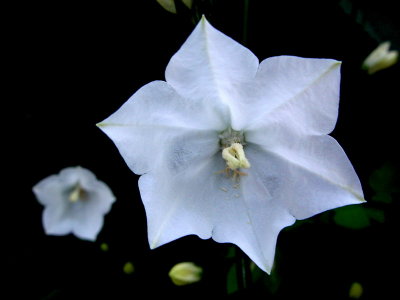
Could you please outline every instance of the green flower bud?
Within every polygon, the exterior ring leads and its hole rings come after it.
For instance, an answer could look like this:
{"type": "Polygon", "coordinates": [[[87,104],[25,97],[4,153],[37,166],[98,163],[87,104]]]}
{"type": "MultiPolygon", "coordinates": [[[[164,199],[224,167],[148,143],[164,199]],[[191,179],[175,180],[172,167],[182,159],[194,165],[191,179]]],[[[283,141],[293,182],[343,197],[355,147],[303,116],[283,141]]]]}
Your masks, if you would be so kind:
{"type": "Polygon", "coordinates": [[[191,262],[184,262],[176,264],[171,270],[170,269],[169,276],[175,285],[180,286],[191,284],[200,281],[202,276],[202,268],[198,266],[191,262]]]}
{"type": "Polygon", "coordinates": [[[354,299],[358,299],[362,296],[363,292],[363,288],[361,284],[357,282],[354,282],[351,286],[349,292],[349,297],[354,299]]]}

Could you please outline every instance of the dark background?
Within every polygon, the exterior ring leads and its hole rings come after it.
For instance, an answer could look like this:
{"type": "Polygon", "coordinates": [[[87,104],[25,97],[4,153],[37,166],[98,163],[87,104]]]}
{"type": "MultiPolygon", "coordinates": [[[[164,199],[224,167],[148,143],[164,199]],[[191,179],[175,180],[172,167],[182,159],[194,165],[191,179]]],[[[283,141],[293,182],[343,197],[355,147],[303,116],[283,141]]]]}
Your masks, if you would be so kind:
{"type": "MultiPolygon", "coordinates": [[[[3,56],[6,67],[5,94],[3,110],[3,144],[6,180],[3,184],[3,232],[2,247],[5,251],[2,272],[6,279],[1,294],[12,293],[3,299],[95,299],[103,296],[109,299],[138,299],[160,296],[226,296],[226,274],[230,265],[226,257],[229,246],[189,236],[154,250],[148,250],[145,213],[137,188],[137,176],[129,170],[113,144],[95,125],[116,110],[140,87],[153,80],[164,80],[164,70],[170,58],[179,48],[193,29],[192,14],[182,7],[178,16],[167,12],[154,1],[145,0],[122,4],[114,2],[92,3],[57,2],[18,4],[3,11],[6,17],[3,40],[6,52],[3,56]],[[117,199],[96,242],[86,242],[71,236],[58,237],[45,235],[41,223],[42,208],[33,195],[32,188],[38,181],[67,167],[78,165],[90,169],[112,189],[117,199]],[[175,287],[167,276],[170,267],[181,261],[193,261],[204,267],[203,281],[192,286],[175,287]],[[128,260],[135,265],[135,273],[128,275],[121,270],[128,260]],[[101,251],[99,245],[104,242],[109,245],[109,252],[101,251]]],[[[367,201],[374,195],[368,182],[372,173],[386,163],[397,167],[399,149],[398,140],[399,65],[369,76],[360,67],[363,60],[381,41],[390,40],[394,49],[399,49],[400,43],[396,11],[390,1],[379,1],[379,5],[371,6],[362,1],[313,1],[279,2],[249,0],[247,46],[261,60],[274,55],[332,58],[343,61],[340,112],[336,129],[332,134],[344,148],[360,177],[367,201]]],[[[362,299],[383,299],[397,292],[398,271],[398,201],[385,206],[370,201],[366,204],[384,210],[385,220],[357,230],[333,224],[331,212],[324,213],[301,225],[284,230],[279,237],[275,276],[250,289],[229,295],[232,299],[250,295],[274,299],[347,299],[351,282],[358,281],[365,287],[362,299]]],[[[237,41],[243,43],[243,1],[197,1],[199,14],[204,13],[212,25],[237,41]]]]}

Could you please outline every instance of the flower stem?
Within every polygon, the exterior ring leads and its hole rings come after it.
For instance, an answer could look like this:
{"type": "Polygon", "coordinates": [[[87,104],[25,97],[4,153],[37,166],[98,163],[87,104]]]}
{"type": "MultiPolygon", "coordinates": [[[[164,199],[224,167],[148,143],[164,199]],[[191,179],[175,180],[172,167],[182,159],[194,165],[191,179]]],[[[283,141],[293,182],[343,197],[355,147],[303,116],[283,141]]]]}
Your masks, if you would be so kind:
{"type": "Polygon", "coordinates": [[[235,247],[236,253],[236,265],[237,285],[239,290],[242,290],[251,288],[252,284],[252,279],[250,267],[250,260],[243,252],[239,247],[235,247]]]}
{"type": "Polygon", "coordinates": [[[244,288],[244,283],[243,270],[242,263],[243,263],[242,259],[242,255],[241,250],[237,247],[235,247],[236,265],[236,270],[237,284],[238,290],[243,290],[244,288]]]}

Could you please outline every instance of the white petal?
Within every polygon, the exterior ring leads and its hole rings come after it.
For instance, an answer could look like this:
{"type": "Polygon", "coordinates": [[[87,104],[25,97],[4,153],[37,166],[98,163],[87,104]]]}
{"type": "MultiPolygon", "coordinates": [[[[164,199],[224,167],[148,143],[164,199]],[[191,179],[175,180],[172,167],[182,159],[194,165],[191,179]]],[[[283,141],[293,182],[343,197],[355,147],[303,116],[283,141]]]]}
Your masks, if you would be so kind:
{"type": "Polygon", "coordinates": [[[261,64],[253,85],[243,89],[242,104],[234,122],[234,127],[249,130],[263,128],[275,123],[283,123],[290,127],[294,130],[304,134],[326,134],[332,131],[336,123],[338,111],[340,84],[340,62],[329,59],[315,59],[285,56],[267,58],[261,64]]]}
{"type": "Polygon", "coordinates": [[[77,237],[91,241],[95,241],[99,232],[102,229],[104,220],[104,214],[97,208],[98,200],[92,196],[89,196],[86,200],[75,203],[71,203],[71,205],[67,214],[69,219],[73,220],[73,226],[72,231],[77,237]]]}
{"type": "Polygon", "coordinates": [[[285,136],[281,131],[281,138],[279,143],[276,142],[270,145],[263,145],[257,146],[250,143],[246,149],[246,153],[253,168],[264,182],[272,197],[298,219],[304,219],[323,211],[350,204],[358,204],[364,202],[361,184],[348,158],[336,140],[329,136],[296,137],[287,132],[285,136]]]}
{"type": "MultiPolygon", "coordinates": [[[[93,214],[103,215],[107,213],[111,208],[112,203],[115,202],[115,197],[109,187],[103,182],[97,179],[94,173],[87,169],[79,166],[75,167],[64,168],[58,175],[58,179],[61,192],[60,194],[66,198],[72,187],[73,189],[78,183],[84,191],[86,199],[82,202],[85,206],[89,206],[93,214]]],[[[61,200],[65,203],[65,198],[61,200]]],[[[71,201],[67,201],[68,204],[71,201]]]]}
{"type": "Polygon", "coordinates": [[[111,190],[105,183],[97,179],[93,173],[86,169],[80,168],[80,174],[79,181],[82,187],[86,194],[87,199],[81,201],[89,206],[90,212],[94,215],[104,215],[110,211],[112,205],[116,199],[111,190]]]}
{"type": "Polygon", "coordinates": [[[43,212],[42,219],[44,229],[47,235],[65,235],[71,233],[74,225],[73,219],[69,218],[66,218],[66,212],[70,203],[67,202],[67,199],[63,199],[64,201],[58,204],[54,204],[46,206],[43,212]]]}
{"type": "Polygon", "coordinates": [[[270,274],[273,265],[277,238],[280,231],[284,228],[293,224],[295,219],[286,208],[281,205],[272,194],[268,186],[265,185],[265,181],[264,173],[260,173],[265,165],[263,160],[256,159],[251,150],[248,154],[255,166],[247,170],[248,175],[241,178],[242,184],[243,197],[249,220],[248,225],[244,229],[250,231],[240,239],[235,242],[260,268],[270,274]],[[252,235],[253,241],[247,238],[252,235]]]}
{"type": "Polygon", "coordinates": [[[218,188],[213,188],[221,174],[215,174],[217,170],[223,170],[225,165],[219,153],[218,139],[212,136],[200,138],[193,137],[184,137],[180,140],[176,139],[174,144],[165,149],[164,162],[157,169],[150,173],[141,176],[139,180],[139,188],[146,211],[148,223],[148,234],[150,246],[154,248],[188,234],[196,234],[202,238],[207,238],[211,236],[214,212],[213,211],[215,199],[224,192],[218,188]]]}
{"type": "Polygon", "coordinates": [[[140,174],[147,173],[164,159],[164,149],[173,146],[176,139],[186,135],[201,136],[210,132],[217,138],[218,133],[227,127],[211,108],[199,102],[198,103],[187,101],[179,96],[168,84],[162,81],[155,81],[146,85],[139,90],[117,111],[108,118],[98,125],[114,142],[128,165],[135,173],[140,174]]]}
{"type": "Polygon", "coordinates": [[[33,191],[39,203],[46,205],[54,203],[63,203],[63,198],[59,191],[63,189],[64,185],[60,181],[59,174],[46,177],[39,182],[33,187],[33,191]]]}
{"type": "MultiPolygon", "coordinates": [[[[294,219],[285,208],[277,205],[268,199],[268,192],[260,183],[249,176],[248,185],[242,192],[240,184],[218,171],[224,170],[226,166],[218,149],[211,149],[194,157],[190,157],[179,164],[180,168],[163,168],[155,172],[143,175],[139,180],[139,186],[142,198],[146,211],[148,223],[148,234],[150,246],[154,248],[189,234],[194,234],[204,239],[212,236],[216,241],[234,243],[244,250],[261,268],[268,272],[271,270],[275,248],[276,238],[280,229],[293,223],[294,219]]],[[[179,148],[184,149],[188,146],[194,147],[190,143],[179,148]]]]}
{"type": "Polygon", "coordinates": [[[253,79],[257,71],[259,63],[257,58],[252,52],[210,25],[204,16],[192,33],[180,49],[171,59],[167,67],[165,75],[168,83],[173,86],[176,91],[186,99],[206,101],[212,106],[216,107],[216,109],[225,113],[227,106],[221,106],[223,103],[229,106],[233,102],[237,101],[238,85],[253,79]]]}
{"type": "Polygon", "coordinates": [[[103,226],[104,216],[110,209],[112,204],[115,200],[115,198],[107,186],[105,189],[100,183],[98,191],[86,191],[85,197],[86,198],[75,203],[70,202],[67,197],[64,197],[62,205],[48,205],[45,209],[43,216],[44,227],[47,234],[58,235],[64,235],[70,233],[74,233],[78,238],[94,241],[103,226]]]}
{"type": "Polygon", "coordinates": [[[33,191],[39,203],[45,206],[42,217],[43,226],[46,234],[59,235],[64,235],[70,233],[73,225],[70,219],[65,219],[65,213],[69,204],[65,198],[64,191],[67,189],[62,179],[59,174],[56,175],[52,175],[43,179],[33,187],[33,191]]]}
{"type": "Polygon", "coordinates": [[[94,241],[103,226],[104,220],[104,215],[110,211],[111,206],[115,200],[115,197],[109,187],[104,183],[96,179],[92,173],[93,178],[87,177],[81,178],[82,186],[86,193],[85,197],[86,198],[76,203],[72,203],[67,214],[69,218],[73,219],[73,233],[78,237],[89,240],[94,241]]]}

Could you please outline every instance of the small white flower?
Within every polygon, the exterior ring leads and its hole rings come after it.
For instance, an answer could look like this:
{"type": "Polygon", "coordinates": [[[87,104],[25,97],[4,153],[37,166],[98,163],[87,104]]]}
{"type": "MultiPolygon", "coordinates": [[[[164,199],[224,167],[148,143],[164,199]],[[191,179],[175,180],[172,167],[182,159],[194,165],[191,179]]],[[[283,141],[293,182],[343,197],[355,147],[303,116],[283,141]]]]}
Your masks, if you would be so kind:
{"type": "Polygon", "coordinates": [[[390,47],[390,42],[386,42],[382,43],[373,51],[370,54],[364,61],[362,65],[363,69],[367,70],[368,74],[372,74],[380,70],[385,69],[395,64],[398,60],[398,50],[393,50],[389,51],[390,47]]]}
{"type": "Polygon", "coordinates": [[[59,174],[50,176],[42,180],[33,187],[33,191],[40,203],[45,206],[43,213],[43,224],[46,234],[51,235],[64,235],[72,233],[79,238],[94,241],[102,228],[104,215],[109,211],[115,198],[110,189],[105,183],[96,179],[95,175],[90,171],[81,167],[70,167],[62,170],[59,174]]]}
{"type": "Polygon", "coordinates": [[[329,59],[310,59],[287,56],[271,57],[261,62],[247,49],[211,26],[204,17],[168,65],[166,71],[166,81],[154,81],[141,88],[117,111],[98,125],[114,142],[132,171],[141,175],[139,186],[148,221],[148,235],[150,246],[154,248],[186,235],[195,234],[204,239],[212,237],[215,241],[235,243],[263,270],[271,272],[278,232],[298,219],[303,219],[332,208],[364,201],[360,182],[349,160],[335,139],[327,135],[334,129],[338,112],[340,76],[340,62],[329,59]]]}

